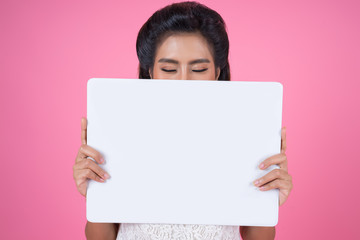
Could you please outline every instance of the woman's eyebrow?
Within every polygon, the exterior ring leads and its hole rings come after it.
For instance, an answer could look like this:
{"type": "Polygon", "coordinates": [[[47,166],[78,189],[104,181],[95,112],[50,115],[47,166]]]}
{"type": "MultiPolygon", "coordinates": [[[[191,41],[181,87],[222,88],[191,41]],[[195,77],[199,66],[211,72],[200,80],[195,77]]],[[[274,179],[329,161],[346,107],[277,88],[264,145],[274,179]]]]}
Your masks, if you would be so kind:
{"type": "MultiPolygon", "coordinates": [[[[198,59],[190,61],[189,64],[190,65],[198,63],[209,63],[211,62],[207,59],[201,58],[203,59],[198,59]]],[[[157,62],[164,62],[178,64],[180,63],[176,60],[167,58],[162,58],[157,62]]]]}

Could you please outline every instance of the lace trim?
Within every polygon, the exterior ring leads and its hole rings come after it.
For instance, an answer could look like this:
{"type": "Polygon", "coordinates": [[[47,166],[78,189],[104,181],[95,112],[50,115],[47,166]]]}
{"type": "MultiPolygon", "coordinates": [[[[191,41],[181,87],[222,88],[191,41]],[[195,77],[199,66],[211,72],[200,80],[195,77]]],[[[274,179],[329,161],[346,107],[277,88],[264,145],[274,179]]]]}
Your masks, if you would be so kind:
{"type": "Polygon", "coordinates": [[[240,240],[239,226],[217,225],[202,225],[180,224],[145,224],[125,223],[121,223],[116,240],[169,240],[167,239],[177,240],[240,240]]]}

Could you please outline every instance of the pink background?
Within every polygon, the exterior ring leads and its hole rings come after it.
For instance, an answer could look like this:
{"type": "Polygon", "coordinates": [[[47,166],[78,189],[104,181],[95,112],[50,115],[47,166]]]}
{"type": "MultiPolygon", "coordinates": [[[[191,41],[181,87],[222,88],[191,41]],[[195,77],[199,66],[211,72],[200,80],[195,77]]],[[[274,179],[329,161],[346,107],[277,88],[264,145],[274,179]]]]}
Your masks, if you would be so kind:
{"type": "MultiPolygon", "coordinates": [[[[85,239],[84,230],[86,221],[85,200],[77,191],[73,177],[72,167],[80,144],[80,118],[86,115],[86,83],[89,78],[102,77],[136,78],[137,60],[135,45],[138,30],[153,12],[172,1],[130,1],[125,4],[119,1],[9,1],[0,2],[0,24],[1,28],[0,47],[1,74],[0,87],[0,126],[1,170],[0,239],[85,239]]],[[[358,174],[360,166],[359,149],[359,130],[360,50],[359,45],[360,5],[358,1],[264,1],[200,1],[221,14],[227,24],[230,41],[230,63],[233,80],[254,81],[278,81],[284,84],[283,125],[287,127],[287,154],[294,187],[287,202],[281,207],[276,239],[360,239],[358,224],[360,215],[358,174]]]]}

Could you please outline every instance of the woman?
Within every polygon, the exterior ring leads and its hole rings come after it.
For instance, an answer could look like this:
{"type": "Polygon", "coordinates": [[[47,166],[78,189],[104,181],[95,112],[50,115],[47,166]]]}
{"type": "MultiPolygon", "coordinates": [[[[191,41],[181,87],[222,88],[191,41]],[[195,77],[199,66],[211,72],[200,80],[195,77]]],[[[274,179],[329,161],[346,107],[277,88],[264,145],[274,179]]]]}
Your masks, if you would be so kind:
{"type": "MultiPolygon", "coordinates": [[[[224,21],[218,13],[197,2],[183,2],[169,5],[155,12],[142,27],[139,32],[136,44],[136,48],[139,61],[139,78],[146,79],[214,80],[225,81],[230,81],[230,69],[228,59],[229,43],[224,21]]],[[[87,222],[85,231],[88,239],[230,239],[240,239],[240,234],[243,239],[274,239],[276,227],[227,226],[205,225],[165,224],[95,223],[87,222]]],[[[104,160],[100,153],[86,144],[86,129],[87,123],[85,118],[82,118],[82,144],[79,150],[73,169],[77,188],[82,195],[86,196],[87,180],[91,179],[103,183],[109,176],[98,164],[103,164],[104,160]],[[86,158],[89,156],[96,160],[97,164],[91,160],[86,158]]],[[[285,128],[282,128],[282,146],[281,153],[264,160],[260,168],[265,169],[271,165],[278,164],[281,169],[275,169],[253,183],[263,191],[279,187],[279,205],[283,204],[287,198],[292,188],[292,180],[287,171],[287,161],[285,153],[286,145],[285,128]]]]}

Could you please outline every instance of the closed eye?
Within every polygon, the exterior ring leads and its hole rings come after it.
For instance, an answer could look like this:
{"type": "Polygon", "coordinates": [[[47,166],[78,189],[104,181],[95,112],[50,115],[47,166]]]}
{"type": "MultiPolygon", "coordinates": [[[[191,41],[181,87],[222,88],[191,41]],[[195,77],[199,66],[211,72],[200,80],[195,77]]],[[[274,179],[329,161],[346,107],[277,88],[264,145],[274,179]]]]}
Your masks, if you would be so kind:
{"type": "MultiPolygon", "coordinates": [[[[193,72],[203,72],[207,70],[209,68],[204,68],[206,69],[197,70],[193,70],[193,72]]],[[[176,70],[173,70],[161,69],[162,70],[165,72],[176,72],[176,70]]]]}
{"type": "Polygon", "coordinates": [[[203,72],[207,70],[209,68],[204,68],[206,69],[198,70],[192,70],[195,72],[203,72]]]}
{"type": "Polygon", "coordinates": [[[177,70],[173,70],[161,69],[162,70],[166,72],[175,72],[177,70]]]}

